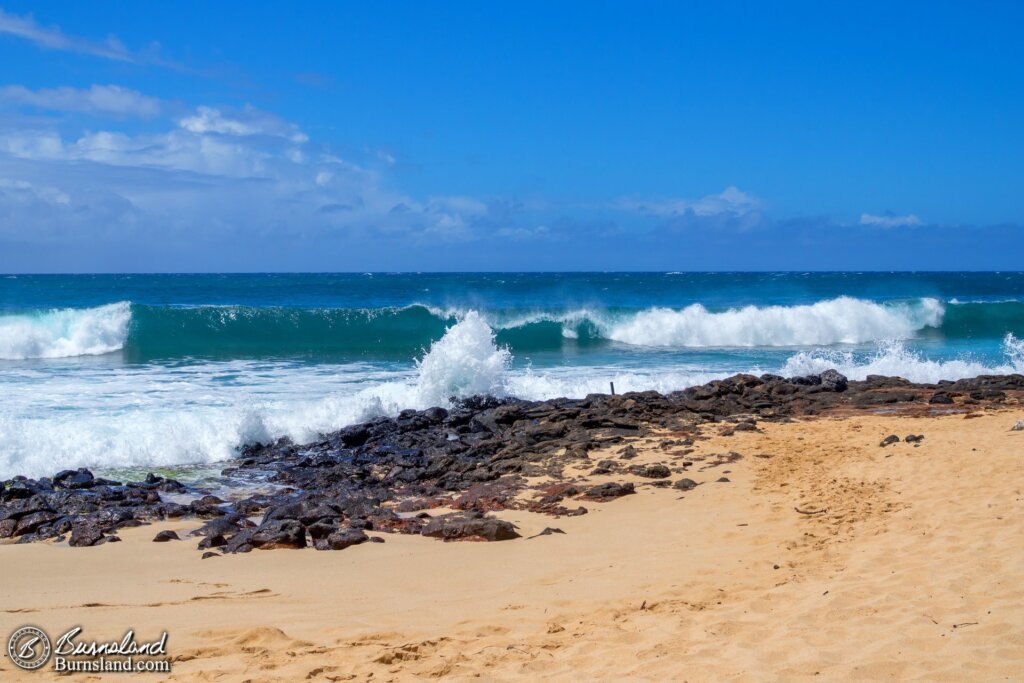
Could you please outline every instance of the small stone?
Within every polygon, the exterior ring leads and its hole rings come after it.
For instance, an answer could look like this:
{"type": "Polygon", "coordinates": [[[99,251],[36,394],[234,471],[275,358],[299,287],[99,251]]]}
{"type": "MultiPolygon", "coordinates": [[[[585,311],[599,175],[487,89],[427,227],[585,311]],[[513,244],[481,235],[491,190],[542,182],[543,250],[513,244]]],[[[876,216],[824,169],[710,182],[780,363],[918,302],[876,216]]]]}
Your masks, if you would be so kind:
{"type": "Polygon", "coordinates": [[[220,534],[210,534],[205,537],[198,543],[197,548],[200,549],[205,549],[224,546],[228,543],[224,535],[220,534]]]}
{"type": "Polygon", "coordinates": [[[361,544],[371,539],[361,530],[355,529],[341,529],[331,533],[327,537],[316,540],[314,544],[317,550],[342,550],[351,546],[361,544]]]}
{"type": "Polygon", "coordinates": [[[583,497],[589,499],[601,501],[615,499],[627,495],[635,493],[635,488],[633,483],[620,483],[610,482],[593,487],[585,492],[583,497]]]}
{"type": "Polygon", "coordinates": [[[1018,420],[1011,428],[1012,431],[1024,431],[1024,420],[1018,420]]]}
{"type": "Polygon", "coordinates": [[[910,434],[912,435],[907,435],[903,440],[907,443],[918,443],[924,440],[924,435],[916,435],[910,434]]]}
{"type": "Polygon", "coordinates": [[[176,532],[172,530],[165,530],[157,533],[153,539],[153,542],[166,542],[174,540],[180,540],[180,538],[176,532]]]}
{"type": "Polygon", "coordinates": [[[479,513],[451,513],[435,517],[424,526],[421,532],[424,536],[439,538],[446,541],[467,539],[472,540],[501,541],[514,539],[520,537],[515,528],[510,522],[492,517],[486,517],[479,513]]]}
{"type": "Polygon", "coordinates": [[[716,482],[721,483],[728,483],[732,480],[724,476],[723,476],[716,480],[716,482]]]}
{"type": "Polygon", "coordinates": [[[566,534],[563,530],[559,528],[546,527],[544,530],[533,536],[529,537],[529,539],[556,534],[566,534]]]}
{"type": "Polygon", "coordinates": [[[885,447],[892,444],[900,442],[900,438],[896,435],[893,434],[886,437],[880,442],[879,447],[885,447]]]}
{"type": "Polygon", "coordinates": [[[688,478],[684,478],[679,480],[675,482],[674,487],[684,491],[688,491],[694,489],[698,484],[693,480],[688,478]]]}
{"type": "Polygon", "coordinates": [[[650,465],[639,465],[630,467],[628,472],[645,478],[660,479],[666,478],[670,476],[671,472],[667,466],[660,464],[652,464],[650,465]]]}
{"type": "Polygon", "coordinates": [[[208,551],[209,552],[204,552],[201,558],[205,560],[206,559],[216,557],[220,557],[221,555],[222,554],[216,552],[208,551]]]}

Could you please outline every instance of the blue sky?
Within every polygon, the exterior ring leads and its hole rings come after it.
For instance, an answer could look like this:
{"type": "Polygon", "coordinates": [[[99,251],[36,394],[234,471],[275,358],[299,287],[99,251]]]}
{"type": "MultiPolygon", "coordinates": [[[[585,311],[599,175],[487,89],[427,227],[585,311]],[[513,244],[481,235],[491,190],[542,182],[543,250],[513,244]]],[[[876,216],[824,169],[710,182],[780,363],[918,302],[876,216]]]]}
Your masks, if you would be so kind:
{"type": "Polygon", "coordinates": [[[1024,216],[1024,44],[1018,37],[1024,14],[1019,3],[295,3],[32,3],[0,2],[0,272],[396,270],[1020,269],[1024,216]]]}

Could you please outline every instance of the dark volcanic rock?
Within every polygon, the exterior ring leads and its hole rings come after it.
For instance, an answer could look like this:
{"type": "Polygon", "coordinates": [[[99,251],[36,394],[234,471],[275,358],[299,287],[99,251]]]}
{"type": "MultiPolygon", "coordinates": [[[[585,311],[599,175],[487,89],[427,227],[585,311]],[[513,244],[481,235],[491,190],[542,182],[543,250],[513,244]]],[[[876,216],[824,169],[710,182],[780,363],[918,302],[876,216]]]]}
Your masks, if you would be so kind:
{"type": "Polygon", "coordinates": [[[370,540],[368,536],[362,530],[354,529],[339,529],[322,538],[317,539],[314,543],[314,547],[318,550],[342,550],[351,546],[363,543],[370,540]]]}
{"type": "Polygon", "coordinates": [[[842,392],[848,390],[848,381],[846,377],[834,369],[823,371],[819,376],[820,386],[827,391],[842,392]]]}
{"type": "Polygon", "coordinates": [[[297,549],[306,547],[306,536],[304,527],[296,520],[287,519],[285,520],[271,520],[260,525],[252,534],[248,542],[255,548],[268,549],[288,548],[297,549]]]}
{"type": "Polygon", "coordinates": [[[433,518],[421,530],[422,535],[441,539],[446,541],[475,539],[476,540],[497,541],[508,540],[520,537],[515,528],[510,522],[492,517],[486,517],[479,513],[451,513],[433,518]]]}
{"type": "Polygon", "coordinates": [[[84,522],[74,525],[72,528],[69,543],[72,547],[83,547],[92,546],[96,544],[103,538],[103,534],[100,528],[93,523],[84,522]]]}
{"type": "Polygon", "coordinates": [[[598,501],[605,501],[612,500],[627,495],[635,493],[635,488],[633,483],[622,483],[611,482],[595,486],[587,490],[582,497],[588,499],[598,501]]]}
{"type": "Polygon", "coordinates": [[[627,470],[631,473],[645,478],[658,479],[668,478],[672,473],[667,466],[660,464],[651,464],[649,465],[644,465],[632,466],[627,470]]]}
{"type": "Polygon", "coordinates": [[[694,489],[698,484],[693,480],[688,478],[684,478],[675,482],[673,487],[684,491],[688,491],[694,489]]]}
{"type": "Polygon", "coordinates": [[[562,534],[563,536],[566,532],[559,528],[545,527],[545,529],[538,533],[533,536],[529,537],[528,540],[539,537],[557,534],[562,534]]]}
{"type": "Polygon", "coordinates": [[[900,438],[896,435],[889,435],[882,440],[879,445],[880,447],[884,447],[900,442],[900,438]]]}
{"type": "Polygon", "coordinates": [[[903,440],[907,443],[918,443],[924,440],[924,435],[916,435],[910,434],[912,435],[907,435],[903,440]]]}
{"type": "Polygon", "coordinates": [[[34,532],[45,525],[56,520],[58,517],[55,513],[48,511],[40,511],[28,514],[18,519],[13,531],[13,536],[22,536],[34,532]]]}
{"type": "MultiPolygon", "coordinates": [[[[287,439],[245,446],[223,472],[232,480],[268,484],[266,491],[224,499],[152,473],[143,480],[124,484],[96,477],[88,469],[64,470],[51,479],[19,477],[0,482],[0,537],[28,542],[70,534],[72,545],[96,545],[122,528],[173,518],[194,519],[204,547],[223,547],[226,552],[247,552],[256,547],[342,546],[368,531],[417,534],[425,529],[442,537],[480,539],[515,533],[510,524],[480,514],[503,509],[525,509],[554,516],[585,514],[586,508],[567,509],[565,501],[581,494],[574,477],[587,466],[593,453],[602,453],[593,471],[601,475],[628,471],[650,480],[644,486],[667,486],[672,472],[664,465],[630,466],[636,437],[665,437],[661,443],[668,457],[685,468],[695,463],[684,459],[701,436],[699,424],[718,423],[717,431],[739,432],[757,429],[758,424],[801,416],[885,412],[923,415],[932,406],[963,402],[972,410],[1024,401],[1024,375],[986,376],[933,384],[913,384],[901,378],[872,376],[863,381],[850,381],[835,370],[789,379],[774,375],[738,375],[663,395],[652,391],[536,402],[478,396],[452,402],[451,409],[408,410],[322,435],[310,443],[298,445],[287,439]],[[464,517],[419,517],[402,513],[443,506],[465,511],[464,517]],[[166,494],[185,494],[195,499],[185,505],[166,494]],[[250,519],[263,517],[259,528],[250,519]],[[537,480],[559,483],[536,485],[537,480]],[[530,488],[538,495],[522,495],[530,488]]],[[[610,483],[589,488],[582,496],[605,502],[634,492],[633,484],[610,483]]],[[[732,462],[732,453],[703,463],[708,467],[732,462]]],[[[685,492],[697,484],[685,478],[673,485],[685,492]]]]}
{"type": "Polygon", "coordinates": [[[197,549],[203,549],[219,547],[227,545],[227,540],[224,535],[218,533],[206,535],[197,545],[197,549]]]}
{"type": "Polygon", "coordinates": [[[54,485],[59,487],[71,489],[90,488],[94,485],[95,481],[94,475],[87,468],[81,468],[76,471],[66,470],[61,472],[54,476],[53,481],[54,485]]]}
{"type": "Polygon", "coordinates": [[[990,401],[1002,401],[1006,396],[1005,392],[998,389],[991,388],[987,388],[970,392],[969,397],[975,400],[981,401],[985,400],[990,401]]]}
{"type": "Polygon", "coordinates": [[[196,536],[227,535],[237,533],[243,526],[250,527],[255,526],[251,521],[236,514],[225,515],[207,522],[197,529],[190,532],[190,535],[196,536]]]}
{"type": "Polygon", "coordinates": [[[636,450],[632,445],[628,445],[623,449],[619,453],[620,459],[624,459],[628,460],[637,457],[638,454],[636,450]]]}
{"type": "Polygon", "coordinates": [[[224,551],[230,553],[244,553],[252,551],[254,547],[251,540],[256,530],[251,529],[247,529],[241,531],[230,537],[224,545],[224,551]]]}
{"type": "Polygon", "coordinates": [[[177,533],[171,530],[164,530],[157,533],[153,539],[153,542],[166,542],[174,540],[181,540],[177,533]]]}

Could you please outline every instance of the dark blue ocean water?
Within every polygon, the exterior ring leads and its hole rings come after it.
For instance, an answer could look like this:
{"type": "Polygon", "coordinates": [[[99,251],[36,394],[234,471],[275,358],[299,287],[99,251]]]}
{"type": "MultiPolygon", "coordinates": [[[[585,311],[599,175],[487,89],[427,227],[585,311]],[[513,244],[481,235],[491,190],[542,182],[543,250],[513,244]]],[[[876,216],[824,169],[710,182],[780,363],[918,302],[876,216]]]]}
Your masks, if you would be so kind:
{"type": "Polygon", "coordinates": [[[43,473],[73,464],[109,468],[215,462],[230,457],[240,443],[287,434],[298,440],[379,414],[444,402],[451,396],[485,391],[539,398],[604,391],[613,380],[618,390],[679,388],[743,370],[798,374],[836,367],[854,379],[871,373],[894,374],[921,381],[1024,370],[1024,273],[745,273],[389,274],[337,274],[0,276],[0,476],[43,473]]]}

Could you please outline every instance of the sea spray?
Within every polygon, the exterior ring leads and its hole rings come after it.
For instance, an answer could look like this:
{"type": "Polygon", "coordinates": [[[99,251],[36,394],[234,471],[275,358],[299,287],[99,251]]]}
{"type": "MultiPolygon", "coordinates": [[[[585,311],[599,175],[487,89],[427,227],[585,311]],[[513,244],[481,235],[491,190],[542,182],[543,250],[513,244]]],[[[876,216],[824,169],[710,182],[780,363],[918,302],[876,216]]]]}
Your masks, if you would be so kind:
{"type": "Polygon", "coordinates": [[[420,404],[445,405],[451,397],[478,395],[504,395],[506,391],[506,373],[511,364],[512,356],[508,349],[497,347],[493,330],[476,311],[470,311],[456,324],[447,330],[444,336],[432,345],[429,351],[417,364],[417,391],[420,404]]]}
{"type": "Polygon", "coordinates": [[[968,357],[944,360],[931,360],[918,351],[910,349],[903,341],[895,340],[881,343],[870,353],[824,349],[799,352],[790,357],[779,372],[784,376],[795,376],[819,373],[827,369],[835,368],[852,380],[863,380],[869,375],[897,376],[918,383],[933,383],[943,380],[957,380],[983,375],[992,375],[1024,373],[1024,341],[1008,333],[1003,339],[1003,352],[1004,362],[1000,364],[988,364],[968,357]]]}

